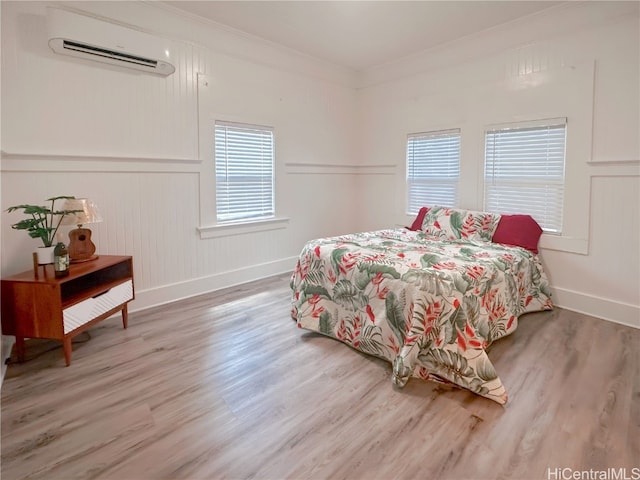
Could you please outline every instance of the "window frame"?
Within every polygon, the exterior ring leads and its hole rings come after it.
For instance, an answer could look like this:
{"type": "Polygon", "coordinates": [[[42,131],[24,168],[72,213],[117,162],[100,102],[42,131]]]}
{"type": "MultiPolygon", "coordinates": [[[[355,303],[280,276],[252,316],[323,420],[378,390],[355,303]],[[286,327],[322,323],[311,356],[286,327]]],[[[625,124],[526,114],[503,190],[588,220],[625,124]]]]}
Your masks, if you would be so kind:
{"type": "Polygon", "coordinates": [[[215,168],[215,120],[242,124],[263,125],[273,125],[274,131],[274,145],[278,145],[278,135],[277,122],[271,117],[238,115],[232,112],[222,112],[213,110],[208,106],[213,104],[212,97],[212,81],[208,75],[198,73],[198,104],[197,127],[199,132],[198,139],[198,159],[192,171],[198,175],[199,193],[199,217],[195,230],[200,240],[212,240],[223,239],[227,241],[231,238],[244,234],[258,235],[262,232],[284,229],[288,228],[290,219],[280,214],[282,205],[279,204],[278,183],[278,174],[279,166],[274,147],[274,212],[276,216],[267,220],[221,224],[217,223],[215,168]]]}
{"type": "Polygon", "coordinates": [[[214,156],[215,210],[216,224],[221,226],[241,223],[262,222],[275,218],[275,137],[274,128],[269,126],[222,120],[214,120],[214,156]],[[258,195],[258,199],[252,204],[249,191],[243,191],[237,188],[238,183],[231,180],[222,183],[219,177],[228,177],[235,172],[236,177],[241,171],[248,185],[248,180],[253,180],[259,191],[267,187],[268,193],[258,195]],[[225,137],[224,145],[219,145],[219,134],[225,137]],[[265,145],[270,152],[265,154],[262,149],[262,144],[266,141],[265,145]],[[246,162],[255,164],[251,169],[247,169],[246,162]],[[258,146],[258,151],[250,152],[251,147],[258,146]],[[240,201],[233,202],[234,197],[242,196],[240,201]],[[243,207],[253,207],[253,210],[247,210],[243,212],[243,207]],[[226,164],[224,168],[219,168],[222,161],[226,164]],[[235,147],[236,153],[228,153],[235,147]],[[228,140],[227,135],[236,137],[228,140]],[[220,194],[222,189],[226,190],[225,194],[220,194]],[[247,138],[242,138],[244,130],[247,138]],[[219,153],[223,148],[226,153],[219,153]],[[224,204],[225,211],[220,207],[224,204]],[[244,151],[237,152],[238,148],[244,151]]]}
{"type": "MultiPolygon", "coordinates": [[[[406,192],[405,211],[407,215],[416,215],[422,206],[437,205],[451,207],[456,207],[459,200],[459,194],[458,190],[461,173],[461,163],[462,133],[460,127],[442,130],[435,130],[408,134],[406,139],[405,152],[405,158],[406,176],[405,180],[406,192]],[[455,148],[457,155],[457,163],[454,168],[455,176],[451,177],[450,165],[445,162],[435,165],[435,168],[446,170],[442,174],[433,176],[423,177],[414,174],[416,169],[425,168],[425,165],[415,165],[415,148],[413,143],[421,139],[427,141],[437,139],[458,140],[455,148]],[[434,201],[422,195],[412,199],[412,186],[421,184],[431,186],[435,184],[442,185],[443,181],[446,185],[453,186],[453,202],[439,200],[434,196],[434,201]]],[[[436,145],[423,145],[422,148],[440,148],[436,145]]],[[[442,151],[443,155],[451,155],[450,148],[442,151]]]]}
{"type": "Polygon", "coordinates": [[[522,122],[516,122],[487,126],[484,130],[483,200],[483,210],[494,213],[511,214],[530,214],[541,226],[545,234],[559,236],[563,234],[567,155],[567,117],[561,117],[522,122]],[[533,154],[520,166],[531,168],[545,167],[550,174],[546,176],[534,175],[513,177],[513,169],[518,165],[517,160],[518,153],[509,150],[505,142],[511,133],[517,135],[547,130],[548,136],[542,137],[527,145],[517,136],[512,137],[513,141],[521,142],[516,147],[535,147],[546,146],[546,153],[533,154]],[[490,201],[490,185],[504,185],[502,195],[506,197],[512,196],[513,201],[503,200],[502,204],[498,201],[490,201]],[[531,199],[527,199],[530,207],[523,207],[521,203],[517,203],[518,207],[511,207],[515,201],[519,202],[523,199],[523,192],[531,192],[531,199]],[[538,202],[538,207],[530,201],[536,194],[538,199],[541,192],[546,192],[543,203],[538,202]],[[496,135],[502,135],[502,151],[496,151],[496,135]],[[558,164],[558,155],[557,148],[562,147],[562,166],[558,164]],[[507,159],[502,165],[497,165],[496,158],[501,156],[507,159]],[[489,153],[490,135],[493,139],[493,151],[490,159],[489,153]],[[561,129],[562,143],[558,143],[558,136],[552,133],[561,129]],[[504,175],[495,175],[496,169],[500,169],[504,175]]]}

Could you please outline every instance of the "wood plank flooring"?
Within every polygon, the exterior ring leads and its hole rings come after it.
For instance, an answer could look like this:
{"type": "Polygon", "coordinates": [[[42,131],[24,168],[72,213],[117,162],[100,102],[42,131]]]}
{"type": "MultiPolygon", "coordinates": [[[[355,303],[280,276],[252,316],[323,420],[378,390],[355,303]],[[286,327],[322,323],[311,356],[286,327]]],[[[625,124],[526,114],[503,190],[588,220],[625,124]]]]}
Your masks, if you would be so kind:
{"type": "Polygon", "coordinates": [[[402,391],[391,386],[391,364],[359,353],[334,340],[296,328],[290,316],[289,276],[284,275],[129,315],[129,328],[123,331],[119,316],[90,328],[91,340],[74,345],[72,365],[65,368],[62,352],[54,341],[27,341],[27,357],[36,357],[22,364],[9,365],[1,393],[1,479],[285,479],[559,479],[568,472],[627,468],[625,475],[640,474],[640,331],[561,309],[522,316],[517,332],[493,344],[489,354],[510,395],[506,407],[467,392],[412,378],[402,391]]]}

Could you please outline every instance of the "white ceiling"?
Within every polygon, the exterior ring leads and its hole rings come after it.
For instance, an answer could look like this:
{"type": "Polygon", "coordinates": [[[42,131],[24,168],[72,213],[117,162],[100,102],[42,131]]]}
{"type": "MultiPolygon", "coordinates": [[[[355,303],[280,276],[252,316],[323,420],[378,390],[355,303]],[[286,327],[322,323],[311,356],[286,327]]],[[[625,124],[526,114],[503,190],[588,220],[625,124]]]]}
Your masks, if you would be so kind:
{"type": "Polygon", "coordinates": [[[379,65],[471,35],[563,3],[559,1],[406,1],[397,0],[377,1],[190,1],[164,1],[171,6],[208,19],[217,23],[287,47],[317,58],[358,71],[379,65]]]}

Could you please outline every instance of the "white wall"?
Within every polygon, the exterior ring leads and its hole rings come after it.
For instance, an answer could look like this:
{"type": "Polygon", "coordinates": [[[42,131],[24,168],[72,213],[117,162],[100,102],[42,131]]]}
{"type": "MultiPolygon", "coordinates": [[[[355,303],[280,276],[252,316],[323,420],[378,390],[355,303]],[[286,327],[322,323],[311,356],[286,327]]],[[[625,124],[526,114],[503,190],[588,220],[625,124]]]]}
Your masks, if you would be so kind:
{"type": "Polygon", "coordinates": [[[2,2],[2,87],[1,272],[3,276],[30,268],[30,253],[38,244],[8,227],[19,217],[3,211],[12,204],[40,202],[52,195],[67,194],[90,197],[99,204],[105,221],[92,227],[99,254],[133,254],[137,289],[133,310],[291,269],[301,246],[310,238],[408,223],[404,210],[404,153],[406,133],[453,126],[463,128],[462,206],[481,208],[482,128],[485,123],[540,116],[568,116],[570,133],[567,230],[563,239],[544,239],[543,257],[560,305],[639,327],[640,298],[638,140],[638,16],[636,3],[580,3],[506,27],[358,75],[177,13],[156,2],[71,2],[58,4],[129,24],[169,40],[177,54],[177,72],[169,78],[155,77],[56,55],[47,46],[44,2],[2,2]],[[284,228],[202,240],[198,228],[211,226],[210,198],[211,150],[206,131],[214,118],[271,124],[276,132],[277,215],[289,219],[284,228]]]}
{"type": "Polygon", "coordinates": [[[354,201],[356,155],[354,73],[184,17],[159,4],[135,2],[96,2],[55,4],[122,21],[169,40],[176,55],[176,73],[169,77],[159,77],[54,54],[47,46],[45,2],[2,2],[2,75],[1,274],[5,276],[29,269],[37,241],[9,228],[21,215],[5,213],[8,206],[23,203],[40,203],[52,195],[88,196],[98,204],[105,221],[91,226],[98,254],[134,255],[136,299],[131,305],[131,311],[293,269],[300,249],[309,238],[352,232],[356,216],[349,207],[354,201]],[[199,139],[213,138],[213,122],[216,118],[273,125],[276,137],[276,214],[289,220],[279,229],[202,239],[198,229],[211,225],[211,205],[203,204],[212,194],[202,189],[213,175],[211,149],[199,139]],[[199,81],[209,80],[205,89],[199,81]]]}
{"type": "Polygon", "coordinates": [[[404,157],[407,133],[461,127],[461,178],[459,186],[461,207],[483,209],[483,172],[484,128],[490,124],[566,116],[568,124],[563,236],[544,235],[541,241],[542,253],[558,305],[640,328],[640,39],[638,3],[590,2],[563,6],[548,14],[534,16],[476,37],[366,72],[360,79],[364,86],[358,94],[364,161],[371,164],[397,163],[394,177],[371,178],[359,183],[361,229],[374,229],[394,223],[406,224],[412,220],[404,214],[406,199],[404,157]]]}

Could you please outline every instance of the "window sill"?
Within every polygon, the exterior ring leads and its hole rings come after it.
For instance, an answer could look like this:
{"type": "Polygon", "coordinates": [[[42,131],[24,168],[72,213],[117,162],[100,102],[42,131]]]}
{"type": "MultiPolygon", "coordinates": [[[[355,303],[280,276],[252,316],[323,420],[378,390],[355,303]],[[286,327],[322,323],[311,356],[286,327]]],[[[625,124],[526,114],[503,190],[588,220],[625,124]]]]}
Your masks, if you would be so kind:
{"type": "Polygon", "coordinates": [[[269,219],[213,225],[214,226],[198,227],[197,229],[200,234],[200,239],[218,238],[273,230],[286,228],[289,222],[289,218],[281,217],[268,218],[269,219]]]}
{"type": "Polygon", "coordinates": [[[584,255],[588,255],[588,240],[579,238],[543,233],[540,239],[539,249],[544,249],[560,251],[584,255]]]}

